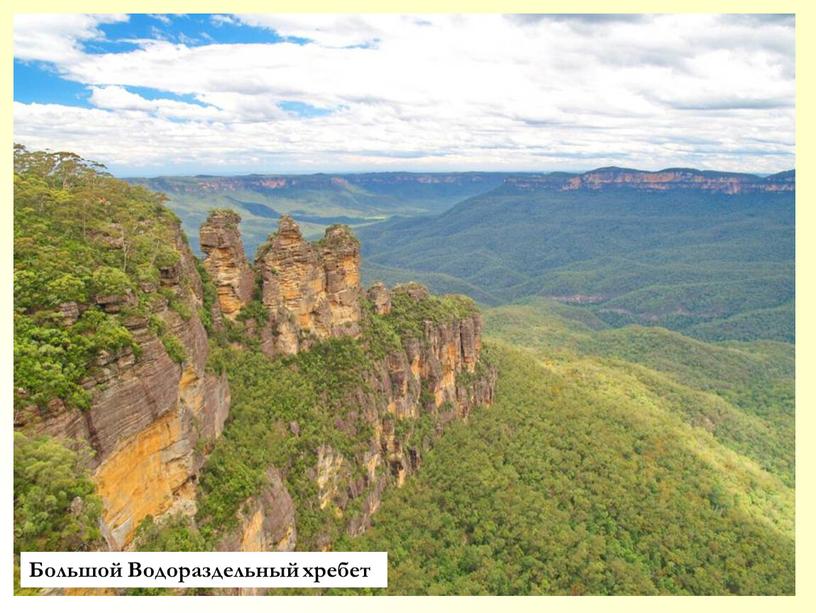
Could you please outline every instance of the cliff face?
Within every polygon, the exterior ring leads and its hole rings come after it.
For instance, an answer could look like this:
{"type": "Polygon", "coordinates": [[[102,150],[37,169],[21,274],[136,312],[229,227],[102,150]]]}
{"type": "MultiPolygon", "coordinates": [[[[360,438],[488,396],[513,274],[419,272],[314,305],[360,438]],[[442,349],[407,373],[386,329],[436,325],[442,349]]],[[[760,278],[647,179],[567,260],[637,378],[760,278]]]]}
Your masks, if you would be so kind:
{"type": "MultiPolygon", "coordinates": [[[[301,450],[298,443],[302,428],[314,429],[314,424],[292,421],[283,425],[291,442],[283,442],[299,459],[288,458],[283,465],[268,467],[263,491],[246,499],[236,511],[237,525],[219,540],[220,549],[292,549],[299,544],[295,518],[307,508],[353,536],[366,530],[387,486],[401,487],[408,475],[419,467],[424,453],[451,420],[466,419],[475,406],[492,404],[496,372],[480,359],[482,320],[472,303],[463,298],[446,303],[415,283],[387,289],[381,282],[361,292],[359,243],[345,226],[330,227],[321,241],[307,243],[293,219],[284,216],[255,261],[255,273],[260,280],[263,320],[245,320],[245,330],[269,358],[306,352],[318,342],[333,339],[354,339],[362,347],[360,380],[343,390],[343,397],[320,407],[320,411],[334,415],[331,428],[356,440],[362,432],[366,438],[354,449],[337,447],[328,431],[313,439],[315,445],[301,450]],[[306,479],[310,486],[299,485],[300,498],[290,494],[292,464],[310,466],[306,479]],[[314,491],[313,498],[304,496],[303,491],[314,491]],[[382,339],[394,333],[389,343],[382,339]]],[[[314,524],[302,547],[329,549],[337,535],[331,525],[315,531],[314,524]]],[[[330,379],[347,374],[326,372],[318,376],[330,379]]],[[[300,368],[295,359],[289,368],[300,368]]],[[[276,404],[271,397],[268,411],[276,404]]]]}
{"type": "Polygon", "coordinates": [[[697,190],[731,195],[745,193],[791,191],[795,191],[795,175],[792,170],[765,177],[741,173],[710,172],[691,169],[675,168],[652,172],[613,167],[602,168],[578,175],[567,173],[553,173],[546,175],[532,175],[508,178],[505,182],[506,187],[519,190],[553,190],[557,191],[596,190],[615,188],[627,188],[646,191],[697,190]]]}
{"type": "MultiPolygon", "coordinates": [[[[475,407],[492,405],[497,372],[493,368],[480,362],[482,321],[480,314],[475,313],[442,321],[424,321],[420,335],[403,339],[401,349],[389,352],[385,358],[376,364],[369,378],[367,389],[359,398],[363,419],[372,426],[373,434],[368,452],[356,460],[357,471],[366,475],[356,481],[325,477],[338,472],[338,461],[325,461],[331,451],[325,450],[318,457],[318,482],[322,505],[333,504],[342,513],[356,497],[362,499],[361,510],[350,518],[346,529],[351,536],[361,533],[370,525],[371,516],[378,509],[382,492],[389,485],[402,486],[407,476],[420,467],[423,454],[450,421],[466,418],[475,407]]],[[[428,298],[413,285],[399,286],[392,291],[400,298],[420,302],[428,298]]]]}
{"type": "MultiPolygon", "coordinates": [[[[70,326],[90,308],[114,314],[132,336],[134,342],[121,350],[100,352],[81,384],[90,394],[90,407],[81,410],[55,399],[46,407],[25,404],[15,407],[15,427],[85,443],[95,452],[91,463],[96,489],[103,501],[103,532],[111,550],[132,547],[136,530],[144,518],[180,513],[194,519],[201,501],[197,481],[230,412],[231,395],[227,377],[208,368],[212,343],[220,344],[221,350],[246,353],[260,349],[268,359],[279,360],[309,350],[322,341],[338,339],[359,349],[365,365],[354,364],[356,383],[344,392],[339,413],[324,416],[336,431],[365,437],[350,451],[329,434],[305,452],[310,487],[297,492],[291,490],[290,466],[266,466],[260,489],[241,502],[235,513],[236,523],[211,543],[220,550],[293,550],[298,544],[298,513],[307,506],[317,507],[351,535],[365,531],[386,487],[402,485],[407,475],[419,467],[424,453],[451,420],[465,419],[475,406],[491,404],[496,373],[481,360],[481,318],[471,303],[462,298],[448,304],[414,283],[389,290],[379,283],[365,293],[360,289],[360,245],[346,227],[334,226],[316,243],[305,242],[295,222],[285,217],[252,269],[245,261],[236,216],[221,211],[211,216],[201,231],[205,267],[216,289],[214,305],[209,302],[194,258],[179,229],[175,229],[172,248],[177,258],[159,269],[158,279],[121,292],[95,296],[93,304],[64,304],[57,310],[70,326]],[[229,329],[245,332],[244,341],[227,340],[229,329]],[[207,317],[213,337],[209,337],[201,314],[207,317]],[[388,334],[370,328],[378,322],[388,334]],[[252,306],[250,317],[240,314],[252,306]]],[[[330,548],[338,532],[310,527],[308,547],[330,548]]],[[[312,424],[294,421],[286,426],[294,440],[312,424]]],[[[347,373],[319,372],[317,378],[347,378],[347,373]]],[[[333,411],[319,404],[307,410],[333,411]]],[[[323,344],[322,351],[334,351],[334,345],[323,344]]]]}
{"type": "Polygon", "coordinates": [[[266,483],[260,493],[245,501],[238,513],[239,527],[222,538],[217,548],[222,551],[294,551],[297,535],[295,520],[295,505],[282,479],[280,472],[274,467],[269,467],[266,473],[266,483]]]}
{"type": "MultiPolygon", "coordinates": [[[[310,457],[309,480],[315,485],[315,500],[296,498],[293,503],[286,483],[277,480],[285,467],[270,466],[268,473],[275,476],[259,495],[252,496],[242,504],[237,515],[239,523],[220,543],[219,548],[252,551],[261,544],[269,550],[331,549],[337,534],[329,525],[320,530],[304,543],[299,543],[296,522],[299,507],[316,506],[348,535],[359,535],[367,529],[386,489],[403,485],[407,477],[421,467],[423,457],[451,421],[466,419],[475,407],[492,405],[496,378],[496,371],[481,360],[481,315],[473,314],[440,322],[426,321],[416,336],[404,339],[400,347],[373,361],[362,382],[346,400],[355,410],[335,418],[333,427],[342,432],[370,432],[365,450],[355,454],[344,453],[327,442],[319,445],[310,457]]],[[[411,293],[419,301],[429,299],[412,286],[395,288],[393,292],[403,299],[411,293]]],[[[299,437],[301,424],[293,423],[290,427],[292,438],[299,437]]]]}
{"type": "Polygon", "coordinates": [[[422,173],[391,172],[387,173],[356,173],[349,175],[254,175],[231,177],[218,176],[196,177],[191,180],[177,182],[171,177],[151,179],[131,179],[130,181],[149,184],[150,188],[170,193],[207,193],[256,191],[261,193],[276,192],[291,192],[298,189],[309,190],[325,190],[339,187],[390,188],[402,186],[445,185],[464,186],[486,184],[491,184],[495,181],[493,173],[422,173]]]}
{"type": "MultiPolygon", "coordinates": [[[[163,205],[163,196],[100,174],[90,162],[62,177],[67,154],[19,156],[15,152],[15,427],[26,432],[15,441],[31,441],[30,435],[45,434],[61,440],[36,440],[57,463],[73,457],[70,473],[80,494],[55,511],[15,502],[15,514],[48,515],[48,525],[66,521],[89,500],[86,528],[67,548],[100,547],[97,520],[109,549],[154,549],[189,543],[212,549],[254,551],[331,548],[339,539],[365,531],[386,487],[402,485],[447,424],[492,401],[495,372],[481,356],[481,320],[473,302],[464,296],[434,297],[414,283],[390,290],[378,283],[365,294],[360,287],[360,245],[346,226],[330,226],[320,241],[308,243],[292,219],[284,216],[252,267],[245,259],[236,213],[215,210],[201,229],[202,270],[192,253],[177,218],[163,205]],[[64,447],[89,448],[91,454],[69,452],[64,447]]],[[[14,477],[42,464],[37,454],[20,454],[14,477]]]]}
{"type": "MultiPolygon", "coordinates": [[[[15,414],[15,426],[66,438],[83,441],[95,452],[93,460],[94,479],[104,504],[103,518],[105,535],[111,548],[120,549],[129,544],[140,521],[149,515],[159,516],[169,511],[195,512],[195,480],[208,446],[221,432],[229,410],[230,394],[226,376],[207,372],[208,338],[197,313],[202,303],[202,288],[193,256],[178,230],[175,247],[181,255],[179,263],[161,270],[161,285],[143,284],[141,291],[154,305],[150,318],[135,316],[125,318],[124,324],[131,332],[138,346],[138,356],[130,349],[100,355],[82,385],[91,393],[91,407],[86,410],[68,407],[60,400],[52,401],[46,412],[28,406],[15,414]],[[176,338],[185,354],[181,364],[170,356],[155,330],[158,321],[163,329],[162,336],[176,338]],[[186,318],[170,307],[169,297],[181,304],[186,318]]],[[[106,297],[103,307],[111,313],[137,300],[129,291],[126,295],[106,297]]],[[[77,305],[79,311],[91,305],[77,305]]]]}
{"type": "Polygon", "coordinates": [[[315,342],[341,336],[357,337],[360,332],[360,258],[359,243],[346,227],[334,226],[327,229],[324,238],[315,245],[305,241],[297,225],[288,215],[280,219],[278,230],[270,239],[256,263],[257,273],[262,281],[262,302],[268,313],[268,323],[262,332],[262,348],[268,355],[293,354],[308,347],[315,342]]]}
{"type": "Polygon", "coordinates": [[[238,227],[241,218],[232,211],[214,211],[200,228],[200,246],[205,255],[203,265],[216,286],[218,301],[222,315],[233,320],[251,298],[253,289],[254,279],[252,271],[246,259],[238,227]]]}

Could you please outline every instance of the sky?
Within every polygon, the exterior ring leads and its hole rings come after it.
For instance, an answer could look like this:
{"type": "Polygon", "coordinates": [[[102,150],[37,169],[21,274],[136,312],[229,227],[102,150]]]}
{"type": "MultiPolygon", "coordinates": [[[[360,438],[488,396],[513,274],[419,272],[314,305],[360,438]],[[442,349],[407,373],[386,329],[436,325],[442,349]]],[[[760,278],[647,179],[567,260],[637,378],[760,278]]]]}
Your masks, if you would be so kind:
{"type": "Polygon", "coordinates": [[[15,140],[31,149],[69,150],[104,164],[117,176],[385,171],[574,171],[614,165],[654,170],[675,166],[768,173],[794,168],[795,122],[794,16],[781,15],[369,15],[347,14],[136,15],[15,15],[14,106],[15,140]]]}

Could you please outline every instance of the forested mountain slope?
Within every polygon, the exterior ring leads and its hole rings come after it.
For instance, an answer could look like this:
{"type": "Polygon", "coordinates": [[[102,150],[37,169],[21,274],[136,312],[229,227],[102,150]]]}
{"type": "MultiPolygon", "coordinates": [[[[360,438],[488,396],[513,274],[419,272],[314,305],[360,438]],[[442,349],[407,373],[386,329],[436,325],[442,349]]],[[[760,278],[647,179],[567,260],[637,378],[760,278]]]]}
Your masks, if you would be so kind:
{"type": "Polygon", "coordinates": [[[393,239],[393,256],[422,257],[400,232],[415,227],[417,245],[453,269],[427,275],[472,295],[435,296],[420,284],[362,286],[360,242],[346,225],[332,224],[312,243],[292,217],[284,214],[251,259],[245,252],[239,213],[212,209],[198,232],[203,258],[196,257],[179,221],[159,193],[116,179],[76,155],[15,149],[15,284],[14,481],[15,555],[23,550],[386,550],[390,560],[388,594],[611,594],[791,594],[794,589],[794,479],[793,344],[778,340],[706,341],[660,327],[627,324],[619,302],[645,290],[679,301],[688,312],[637,317],[718,339],[740,316],[756,338],[755,313],[792,308],[792,212],[787,179],[669,172],[692,187],[663,191],[603,186],[622,173],[606,171],[573,187],[574,175],[514,179],[494,193],[466,201],[432,223],[426,219],[394,222],[371,246],[393,239]],[[559,300],[534,297],[481,312],[474,300],[508,300],[519,287],[500,283],[515,266],[528,286],[560,288],[559,300]],[[567,281],[624,288],[590,306],[564,304],[567,281]],[[707,310],[689,300],[688,287],[703,284],[707,310]],[[638,264],[640,276],[613,264],[620,259],[638,264]],[[479,253],[492,256],[497,268],[480,267],[479,253]],[[469,256],[471,277],[453,275],[469,256]],[[663,283],[645,287],[650,269],[663,283]]]}
{"type": "Polygon", "coordinates": [[[543,175],[540,180],[508,178],[500,188],[467,200],[436,217],[398,219],[362,228],[360,234],[366,261],[365,276],[393,282],[414,277],[436,290],[475,288],[474,297],[486,304],[503,304],[531,296],[553,297],[565,303],[580,304],[611,325],[634,323],[665,326],[708,340],[793,340],[794,193],[791,172],[763,180],[754,177],[745,183],[729,183],[731,175],[698,173],[692,183],[668,180],[654,187],[654,173],[613,169],[600,175],[618,177],[618,182],[590,181],[594,173],[586,173],[576,188],[564,189],[562,183],[572,179],[543,175]],[[633,173],[644,180],[638,183],[625,179],[633,173]]]}
{"type": "Polygon", "coordinates": [[[639,328],[596,331],[585,323],[586,311],[552,303],[497,308],[486,313],[487,334],[531,348],[522,351],[495,339],[488,347],[500,373],[494,406],[452,429],[427,458],[423,469],[401,489],[387,494],[370,531],[343,544],[358,550],[390,550],[390,594],[663,594],[794,593],[792,347],[774,344],[711,345],[664,331],[639,328]],[[745,384],[764,367],[770,367],[763,380],[745,384]],[[668,352],[678,355],[677,365],[660,357],[668,352]],[[706,366],[723,361],[712,373],[706,366]]]}
{"type": "Polygon", "coordinates": [[[32,152],[15,149],[15,554],[22,550],[159,549],[244,551],[329,549],[343,535],[365,531],[385,489],[402,485],[421,465],[428,450],[450,424],[491,403],[497,372],[481,355],[481,317],[474,301],[464,296],[433,296],[421,285],[361,288],[359,243],[346,225],[331,225],[319,242],[306,241],[292,217],[283,216],[251,265],[244,254],[239,228],[240,216],[229,210],[213,210],[199,233],[207,255],[201,262],[193,256],[176,216],[166,208],[161,195],[110,177],[95,165],[69,153],[32,152]]]}
{"type": "Polygon", "coordinates": [[[792,487],[794,480],[794,348],[792,344],[770,341],[710,343],[660,328],[636,326],[610,328],[581,309],[544,299],[533,299],[523,304],[509,305],[488,310],[485,315],[490,334],[514,345],[532,349],[550,363],[579,361],[589,358],[619,370],[622,377],[632,377],[657,393],[687,422],[710,432],[723,444],[751,458],[792,487]]]}

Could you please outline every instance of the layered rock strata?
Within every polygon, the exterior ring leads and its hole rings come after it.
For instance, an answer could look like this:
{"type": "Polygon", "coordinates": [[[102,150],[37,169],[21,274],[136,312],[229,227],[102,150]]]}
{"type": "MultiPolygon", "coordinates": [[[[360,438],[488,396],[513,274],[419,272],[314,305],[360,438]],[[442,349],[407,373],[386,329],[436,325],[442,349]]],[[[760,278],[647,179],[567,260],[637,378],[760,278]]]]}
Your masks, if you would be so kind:
{"type": "MultiPolygon", "coordinates": [[[[361,511],[348,518],[347,531],[353,535],[363,532],[370,524],[371,516],[378,509],[382,493],[388,485],[401,486],[408,475],[420,467],[423,455],[449,422],[458,419],[466,419],[474,408],[492,405],[496,379],[495,368],[480,362],[482,321],[480,315],[475,312],[467,316],[442,322],[425,321],[420,336],[403,339],[403,349],[391,352],[372,371],[366,391],[358,395],[362,419],[372,425],[373,434],[369,449],[363,457],[352,459],[362,469],[349,472],[365,475],[355,480],[320,478],[322,470],[338,472],[337,461],[331,463],[318,459],[318,483],[322,504],[333,503],[341,513],[356,497],[362,497],[361,511]],[[424,420],[433,425],[429,432],[419,432],[420,425],[424,420]]],[[[414,292],[399,286],[395,291],[414,292]]]]}
{"type": "MultiPolygon", "coordinates": [[[[91,407],[85,411],[68,407],[59,400],[53,401],[45,412],[28,406],[15,415],[16,426],[85,443],[94,452],[91,461],[98,493],[103,501],[103,531],[110,547],[116,549],[128,547],[142,518],[178,511],[193,513],[195,509],[195,481],[208,447],[221,432],[229,410],[230,394],[226,376],[207,372],[208,341],[206,332],[197,314],[203,299],[202,284],[195,267],[194,258],[178,230],[175,246],[181,257],[177,265],[162,269],[160,287],[146,285],[141,289],[150,296],[154,305],[151,317],[129,316],[122,320],[138,344],[138,357],[131,348],[100,355],[83,385],[91,394],[91,407]],[[151,319],[164,327],[163,336],[177,338],[184,353],[181,364],[172,358],[151,324],[151,319]],[[186,319],[169,306],[167,295],[185,306],[186,319]]],[[[109,299],[103,306],[109,312],[136,300],[129,294],[109,299]]]]}
{"type": "Polygon", "coordinates": [[[295,547],[297,535],[295,520],[295,505],[284,483],[280,472],[274,467],[269,467],[266,474],[266,482],[259,494],[245,501],[238,513],[238,527],[221,539],[218,549],[224,551],[292,551],[295,547]]]}
{"type": "MultiPolygon", "coordinates": [[[[424,453],[452,420],[465,419],[475,407],[492,404],[496,377],[496,371],[481,360],[481,316],[474,310],[462,316],[423,322],[418,333],[402,338],[400,344],[375,361],[367,371],[366,380],[346,402],[356,409],[334,422],[337,429],[350,432],[371,431],[368,449],[355,456],[346,456],[326,443],[317,448],[311,475],[316,486],[318,506],[340,520],[349,534],[356,535],[366,530],[386,488],[401,486],[409,474],[420,467],[424,453]]],[[[265,541],[294,546],[293,524],[289,519],[288,505],[279,501],[287,497],[279,494],[277,502],[258,506],[257,496],[248,500],[239,513],[239,528],[232,534],[230,544],[244,548],[258,541],[237,536],[258,533],[259,521],[289,528],[277,528],[274,537],[265,541]],[[262,520],[246,508],[265,514],[262,520]]],[[[392,297],[407,298],[421,308],[423,301],[433,300],[425,287],[411,283],[390,290],[377,283],[366,293],[375,313],[387,319],[392,313],[392,297]]],[[[311,546],[321,549],[332,548],[331,535],[318,534],[311,546]]],[[[290,423],[288,429],[292,436],[299,436],[300,424],[290,423]]],[[[278,268],[278,274],[285,277],[285,270],[278,268]]]]}
{"type": "MultiPolygon", "coordinates": [[[[230,393],[226,377],[206,369],[210,342],[199,315],[204,306],[204,290],[192,253],[178,230],[174,246],[180,257],[176,264],[161,269],[159,283],[144,283],[139,297],[131,293],[101,297],[95,305],[67,305],[62,310],[70,320],[89,307],[116,314],[134,337],[135,347],[100,355],[83,384],[92,397],[89,410],[70,408],[57,399],[45,411],[25,406],[16,413],[14,425],[84,443],[95,452],[90,462],[97,490],[103,501],[103,531],[111,549],[128,548],[142,519],[178,512],[196,514],[196,482],[204,460],[221,432],[229,411],[230,393]],[[148,315],[128,315],[138,304],[151,304],[148,315]],[[167,338],[178,342],[172,352],[167,338]]],[[[423,454],[450,420],[466,418],[474,406],[491,404],[496,373],[481,362],[481,318],[473,308],[458,315],[420,321],[399,343],[367,366],[365,381],[346,402],[354,409],[336,421],[337,429],[372,433],[366,451],[352,457],[324,443],[315,452],[312,474],[317,494],[316,504],[341,519],[350,535],[365,531],[386,487],[402,485],[407,475],[421,464],[423,454]]],[[[264,321],[245,317],[246,332],[260,339],[263,350],[270,356],[293,354],[333,337],[361,337],[364,300],[370,301],[369,317],[394,318],[394,301],[412,301],[423,312],[424,301],[434,301],[424,287],[412,283],[389,290],[379,283],[365,293],[360,289],[360,246],[346,226],[332,226],[316,244],[306,241],[291,218],[284,217],[252,269],[245,262],[236,217],[220,211],[210,217],[201,232],[206,267],[218,293],[211,320],[233,319],[254,300],[250,290],[259,282],[253,310],[265,313],[264,321]]],[[[296,515],[301,500],[292,499],[280,468],[268,466],[264,487],[239,507],[236,527],[222,536],[217,547],[227,550],[293,550],[297,544],[296,515]]],[[[331,536],[318,534],[316,547],[331,548],[331,536]]],[[[292,436],[299,436],[301,425],[293,421],[288,428],[292,436]]]]}
{"type": "Polygon", "coordinates": [[[293,354],[310,346],[315,342],[341,336],[357,337],[360,332],[360,254],[359,243],[346,226],[333,226],[327,229],[323,240],[313,244],[304,239],[298,226],[291,217],[283,216],[280,220],[278,229],[262,249],[256,263],[256,270],[261,280],[262,302],[268,313],[268,324],[262,331],[262,350],[269,355],[293,354]]]}
{"type": "Polygon", "coordinates": [[[205,256],[202,264],[216,287],[219,307],[224,317],[234,320],[252,296],[254,281],[253,273],[246,258],[238,227],[241,218],[234,212],[218,210],[211,213],[200,229],[200,247],[205,256]]]}

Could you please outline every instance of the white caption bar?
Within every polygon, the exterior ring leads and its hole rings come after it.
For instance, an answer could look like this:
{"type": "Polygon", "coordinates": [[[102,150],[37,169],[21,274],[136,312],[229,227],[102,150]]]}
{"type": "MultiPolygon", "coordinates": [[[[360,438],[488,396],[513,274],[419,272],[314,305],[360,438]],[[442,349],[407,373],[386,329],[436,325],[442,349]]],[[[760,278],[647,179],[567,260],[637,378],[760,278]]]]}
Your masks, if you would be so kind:
{"type": "Polygon", "coordinates": [[[160,588],[211,587],[216,588],[324,588],[387,587],[387,552],[133,552],[22,552],[20,587],[92,588],[96,587],[123,588],[147,587],[160,588]]]}

